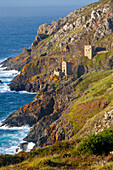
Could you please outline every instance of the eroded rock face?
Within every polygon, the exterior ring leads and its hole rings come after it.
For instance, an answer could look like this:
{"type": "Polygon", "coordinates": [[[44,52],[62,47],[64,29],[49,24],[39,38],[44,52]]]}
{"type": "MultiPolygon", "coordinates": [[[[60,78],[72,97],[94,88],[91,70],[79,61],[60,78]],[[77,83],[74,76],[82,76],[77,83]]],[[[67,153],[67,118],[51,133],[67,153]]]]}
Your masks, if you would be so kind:
{"type": "Polygon", "coordinates": [[[37,92],[39,90],[40,86],[41,85],[37,82],[38,83],[34,82],[30,82],[32,83],[26,81],[26,77],[22,75],[17,75],[12,81],[12,83],[10,85],[10,89],[13,91],[24,91],[25,90],[29,92],[37,92]]]}
{"type": "MultiPolygon", "coordinates": [[[[65,133],[63,127],[62,129],[63,123],[63,117],[62,115],[63,111],[67,109],[69,105],[70,102],[73,101],[76,95],[77,94],[73,93],[76,87],[76,85],[83,79],[80,79],[74,82],[70,81],[69,81],[62,85],[63,86],[53,92],[52,90],[52,92],[54,95],[54,99],[55,103],[54,104],[54,112],[51,114],[44,117],[33,126],[30,131],[28,135],[24,140],[28,142],[31,142],[35,143],[35,147],[41,147],[45,145],[48,145],[52,144],[57,141],[61,141],[61,140],[65,139],[65,133]],[[51,132],[53,132],[53,136],[51,136],[51,132]],[[53,123],[53,127],[52,125],[53,123]]],[[[67,128],[73,127],[71,123],[67,121],[67,128]]],[[[73,136],[73,131],[71,134],[71,130],[70,128],[70,132],[68,136],[69,137],[73,136]]],[[[38,97],[37,95],[36,99],[38,97]]],[[[49,93],[48,94],[49,96],[49,93]]]]}
{"type": "MultiPolygon", "coordinates": [[[[84,45],[90,43],[94,44],[99,40],[100,40],[113,33],[113,14],[112,9],[110,5],[110,2],[107,2],[102,6],[100,2],[97,6],[92,7],[88,6],[84,7],[74,11],[65,17],[61,18],[57,21],[53,21],[52,24],[44,24],[39,27],[37,32],[38,32],[34,41],[29,49],[24,51],[23,52],[22,54],[14,58],[11,58],[3,62],[3,66],[8,68],[6,69],[16,69],[20,71],[22,71],[23,66],[24,66],[31,62],[34,62],[34,59],[50,56],[51,57],[59,57],[64,56],[66,59],[67,55],[68,55],[76,57],[81,55],[82,57],[83,53],[84,45]],[[66,49],[67,46],[70,46],[71,44],[71,46],[70,50],[64,50],[62,49],[66,49]],[[56,54],[53,53],[53,51],[56,51],[56,54]]],[[[30,83],[28,82],[27,88],[23,88],[25,89],[34,91],[35,87],[36,86],[36,91],[38,88],[36,85],[32,84],[28,84],[30,83]]],[[[41,68],[40,67],[40,72],[34,72],[34,75],[42,73],[45,74],[43,70],[45,69],[41,68]]],[[[81,62],[79,58],[79,61],[75,62],[74,64],[78,63],[79,64],[81,62]]],[[[22,87],[25,86],[26,82],[25,81],[22,87]]],[[[76,72],[78,71],[76,70],[72,70],[76,72]]],[[[20,90],[22,89],[20,88],[16,88],[20,90]]]]}
{"type": "MultiPolygon", "coordinates": [[[[76,85],[82,80],[82,76],[80,79],[79,77],[88,72],[93,72],[97,67],[96,60],[92,60],[92,62],[88,65],[84,62],[82,57],[83,53],[83,46],[90,43],[95,44],[100,40],[108,36],[113,34],[113,13],[109,3],[103,6],[102,7],[100,2],[97,7],[86,6],[71,13],[67,16],[65,18],[61,18],[57,21],[53,21],[51,25],[49,24],[43,24],[38,28],[38,32],[34,41],[32,45],[27,51],[25,48],[21,54],[14,58],[10,58],[3,62],[3,67],[7,67],[7,69],[18,69],[21,73],[15,77],[10,85],[10,89],[18,91],[25,90],[31,92],[38,92],[33,102],[27,104],[12,114],[4,121],[2,125],[8,125],[9,127],[20,126],[28,125],[33,126],[30,132],[25,140],[29,142],[35,142],[36,146],[34,147],[41,147],[45,145],[53,144],[55,141],[59,141],[64,139],[68,139],[74,135],[72,131],[73,127],[72,123],[67,121],[65,122],[67,134],[65,132],[63,125],[63,111],[67,109],[71,102],[76,98],[76,94],[74,92],[76,85]],[[54,69],[60,66],[62,60],[62,56],[65,59],[72,58],[73,66],[73,71],[79,79],[75,81],[70,78],[70,80],[62,80],[58,82],[61,86],[57,89],[54,85],[47,81],[53,73],[54,69]],[[89,66],[93,64],[93,67],[89,66]]],[[[104,68],[112,67],[110,56],[108,60],[103,61],[104,68]]],[[[98,69],[102,69],[99,65],[98,69]]]]}
{"type": "Polygon", "coordinates": [[[43,25],[39,26],[38,30],[38,34],[45,34],[45,35],[49,34],[50,28],[51,30],[51,25],[46,23],[47,24],[41,24],[43,25]]]}
{"type": "MultiPolygon", "coordinates": [[[[68,119],[69,118],[65,115],[70,112],[71,112],[71,107],[67,107],[63,112],[60,112],[60,110],[51,114],[51,115],[44,117],[33,126],[30,131],[26,138],[24,140],[28,142],[32,142],[35,143],[35,148],[40,147],[46,146],[47,145],[51,145],[58,141],[67,140],[74,136],[73,125],[72,120],[68,119]]],[[[93,108],[98,108],[98,111],[100,111],[107,107],[109,103],[109,101],[95,100],[94,101],[90,101],[86,103],[78,105],[78,107],[75,111],[75,114],[81,114],[81,119],[83,113],[83,116],[90,114],[93,110],[93,108]],[[81,108],[85,111],[79,112],[80,109],[81,108]]],[[[74,101],[70,103],[74,105],[74,101]]],[[[78,119],[79,124],[80,123],[80,119],[78,119]]],[[[84,119],[84,125],[85,123],[86,122],[84,119]]],[[[81,129],[83,126],[83,125],[81,125],[81,129]]],[[[95,129],[90,129],[91,131],[95,129]]],[[[77,122],[77,119],[76,120],[77,122]]],[[[83,121],[82,122],[83,124],[83,121]]]]}
{"type": "Polygon", "coordinates": [[[16,111],[9,116],[6,120],[2,122],[2,126],[7,125],[5,126],[14,127],[18,127],[25,126],[27,125],[32,126],[43,117],[47,115],[51,115],[49,114],[53,113],[54,109],[54,100],[52,96],[53,95],[45,96],[47,95],[43,96],[42,95],[36,100],[35,100],[32,102],[28,104],[27,104],[16,111]]]}
{"type": "Polygon", "coordinates": [[[38,31],[38,36],[40,34],[51,35],[58,31],[60,28],[60,27],[66,23],[66,19],[61,18],[57,21],[53,21],[51,25],[46,23],[47,24],[43,24],[40,26],[39,27],[37,33],[38,31]]]}
{"type": "Polygon", "coordinates": [[[28,142],[32,142],[36,144],[35,147],[42,147],[45,142],[46,144],[47,140],[47,136],[45,130],[46,129],[55,121],[61,116],[61,111],[60,113],[56,112],[57,113],[54,113],[49,116],[44,117],[32,127],[27,137],[23,139],[28,142]]]}
{"type": "MultiPolygon", "coordinates": [[[[76,95],[77,94],[73,93],[77,85],[82,79],[81,78],[73,82],[73,79],[69,79],[64,84],[64,81],[58,89],[47,87],[47,91],[45,92],[44,93],[43,88],[39,91],[32,102],[22,107],[18,110],[9,116],[2,124],[3,127],[5,125],[11,127],[17,126],[18,127],[27,125],[32,126],[33,126],[30,131],[28,135],[24,140],[28,142],[32,142],[35,143],[35,147],[41,147],[45,144],[50,144],[55,142],[57,140],[50,140],[49,138],[51,131],[47,132],[47,130],[50,126],[53,123],[58,120],[58,122],[61,116],[63,111],[66,110],[70,103],[72,101],[75,99],[76,95]]],[[[54,127],[53,129],[55,129],[57,137],[58,137],[58,141],[64,139],[64,133],[63,129],[57,126],[57,130],[56,128],[57,122],[54,127]]],[[[70,136],[72,135],[71,133],[70,136]]]]}
{"type": "MultiPolygon", "coordinates": [[[[39,127],[40,122],[39,122],[34,126],[33,127],[28,135],[25,139],[26,140],[29,142],[32,142],[32,138],[37,136],[39,137],[35,138],[35,147],[40,147],[48,145],[51,145],[58,141],[64,140],[68,140],[72,137],[74,136],[73,127],[73,125],[72,120],[68,119],[65,115],[71,111],[71,108],[68,107],[64,112],[66,114],[62,114],[59,119],[55,120],[57,121],[52,122],[48,128],[42,130],[40,134],[36,132],[39,131],[40,125],[39,127]],[[36,134],[33,133],[35,132],[36,134]]],[[[88,114],[90,114],[93,110],[93,106],[94,108],[98,107],[100,111],[107,107],[109,103],[108,101],[102,101],[97,100],[93,101],[90,101],[84,104],[82,104],[78,105],[78,109],[76,111],[75,109],[75,114],[83,114],[79,112],[79,110],[81,107],[84,111],[83,115],[88,114]],[[88,111],[86,111],[90,113],[85,113],[87,108],[88,106],[88,111]],[[77,113],[78,112],[80,113],[77,113]]],[[[78,120],[79,122],[81,121],[79,120],[78,120]]],[[[93,130],[91,129],[90,129],[91,131],[93,130]]],[[[43,121],[42,119],[41,121],[43,121]]],[[[77,122],[77,119],[76,120],[77,122]]],[[[84,122],[85,124],[85,121],[84,122]]],[[[82,126],[81,127],[82,129],[82,126]]]]}
{"type": "Polygon", "coordinates": [[[7,67],[6,70],[18,70],[20,72],[24,66],[25,65],[32,61],[33,59],[33,57],[32,59],[29,53],[30,52],[25,51],[19,55],[18,56],[13,58],[9,58],[0,64],[2,64],[2,67],[7,67]]]}
{"type": "Polygon", "coordinates": [[[45,39],[50,35],[48,35],[43,31],[42,30],[40,35],[39,33],[35,38],[34,43],[33,41],[32,46],[34,46],[38,45],[38,44],[41,40],[45,39]],[[44,33],[43,34],[43,32],[44,32],[44,33]]]}

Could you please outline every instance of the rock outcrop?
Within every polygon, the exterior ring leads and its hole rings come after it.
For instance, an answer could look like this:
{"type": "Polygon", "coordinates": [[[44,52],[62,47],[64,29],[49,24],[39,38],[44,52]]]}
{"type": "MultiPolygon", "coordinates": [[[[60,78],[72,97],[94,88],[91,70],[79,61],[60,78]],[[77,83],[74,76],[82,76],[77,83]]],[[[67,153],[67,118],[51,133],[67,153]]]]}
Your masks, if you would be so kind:
{"type": "Polygon", "coordinates": [[[53,113],[54,109],[54,100],[52,96],[53,95],[46,95],[42,96],[42,95],[36,100],[35,100],[32,102],[22,107],[18,110],[11,114],[6,120],[2,122],[2,126],[6,125],[10,127],[18,127],[25,126],[27,125],[32,126],[43,117],[47,115],[51,115],[49,114],[53,113]]]}
{"type": "Polygon", "coordinates": [[[2,126],[6,125],[10,127],[15,127],[15,126],[19,127],[27,125],[32,126],[45,116],[50,115],[54,113],[57,115],[61,114],[61,113],[64,109],[68,107],[68,103],[76,97],[76,94],[73,94],[73,90],[74,92],[76,85],[83,79],[81,78],[73,82],[73,79],[69,80],[62,84],[60,86],[57,90],[54,86],[52,87],[47,86],[45,91],[45,88],[40,89],[40,90],[37,94],[34,99],[32,103],[27,104],[16,111],[9,116],[6,120],[2,122],[2,126]]]}
{"type": "MultiPolygon", "coordinates": [[[[57,21],[53,21],[52,24],[44,24],[39,27],[34,41],[29,49],[24,48],[23,53],[14,58],[10,58],[3,62],[3,67],[7,67],[7,69],[16,69],[21,72],[12,81],[10,85],[10,89],[18,91],[25,90],[31,92],[37,92],[36,96],[32,102],[22,107],[18,110],[11,114],[6,120],[2,122],[2,126],[5,125],[12,127],[16,126],[18,127],[28,125],[32,127],[28,136],[24,139],[28,142],[34,142],[36,147],[41,147],[47,145],[53,144],[54,142],[59,141],[66,139],[67,140],[74,135],[73,130],[73,123],[67,119],[64,115],[69,111],[70,113],[69,107],[77,97],[79,97],[83,94],[76,91],[76,87],[82,80],[84,73],[98,72],[96,71],[101,70],[109,69],[113,68],[113,45],[112,41],[113,33],[113,1],[106,1],[104,2],[100,1],[96,3],[89,5],[74,11],[65,17],[61,18],[57,21]],[[66,76],[62,75],[60,76],[55,76],[53,71],[57,68],[61,68],[62,59],[72,63],[72,76],[66,76]],[[95,56],[90,60],[84,56],[84,45],[88,44],[95,45],[95,56]],[[96,53],[99,51],[96,49],[105,49],[103,55],[96,53]]],[[[86,109],[83,103],[76,108],[81,111],[75,112],[78,114],[82,113],[81,107],[86,109]]],[[[100,111],[101,109],[101,102],[97,101],[96,105],[100,111]]],[[[94,105],[89,101],[86,105],[90,108],[90,104],[94,105]]],[[[91,106],[90,110],[93,108],[91,106]]]]}
{"type": "Polygon", "coordinates": [[[112,38],[110,41],[108,36],[113,35],[113,14],[111,2],[104,2],[98,1],[98,5],[92,4],[76,10],[65,17],[61,18],[57,21],[53,21],[52,24],[44,24],[39,27],[37,33],[36,37],[32,45],[28,50],[24,49],[22,54],[14,58],[10,58],[3,62],[3,66],[7,67],[7,69],[16,69],[21,71],[20,75],[16,76],[12,82],[10,86],[11,90],[17,90],[15,91],[26,90],[31,92],[36,92],[40,89],[40,84],[39,80],[43,81],[45,79],[49,79],[49,77],[53,72],[53,70],[61,65],[62,58],[68,60],[73,63],[73,71],[78,79],[82,74],[89,72],[97,71],[98,69],[102,69],[109,68],[110,64],[109,60],[112,56],[112,54],[100,61],[95,63],[96,58],[92,59],[92,63],[81,57],[84,53],[84,45],[89,44],[95,45],[95,50],[98,45],[98,41],[102,40],[102,44],[101,48],[106,48],[106,53],[109,48],[113,47],[112,46],[112,38]]]}

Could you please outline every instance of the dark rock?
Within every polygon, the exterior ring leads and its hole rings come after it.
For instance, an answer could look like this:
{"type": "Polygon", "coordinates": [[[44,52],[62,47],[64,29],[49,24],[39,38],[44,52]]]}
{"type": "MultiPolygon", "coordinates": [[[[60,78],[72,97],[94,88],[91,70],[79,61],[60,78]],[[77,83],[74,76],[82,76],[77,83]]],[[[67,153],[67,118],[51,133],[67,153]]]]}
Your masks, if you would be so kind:
{"type": "Polygon", "coordinates": [[[85,70],[84,65],[79,65],[78,68],[77,72],[77,76],[78,78],[82,76],[85,72],[85,70]]]}
{"type": "Polygon", "coordinates": [[[24,142],[20,144],[20,149],[23,151],[27,151],[28,142],[24,142]]]}
{"type": "Polygon", "coordinates": [[[49,114],[53,113],[54,109],[54,100],[52,96],[53,95],[49,95],[47,96],[45,95],[44,97],[40,96],[37,100],[34,100],[34,102],[32,102],[28,104],[27,104],[16,111],[9,116],[6,120],[2,122],[2,126],[6,125],[10,127],[18,127],[25,126],[27,125],[32,126],[43,117],[47,115],[51,115],[49,114]]]}
{"type": "Polygon", "coordinates": [[[49,36],[45,34],[38,34],[35,38],[34,42],[31,44],[34,46],[38,45],[38,43],[42,40],[47,38],[49,36]]]}
{"type": "Polygon", "coordinates": [[[0,84],[3,84],[1,80],[0,79],[0,84]]]}
{"type": "Polygon", "coordinates": [[[23,75],[18,76],[18,74],[12,81],[11,85],[10,83],[10,88],[13,92],[13,90],[18,91],[23,90],[21,91],[25,90],[25,84],[26,86],[25,81],[25,79],[23,75]]]}
{"type": "Polygon", "coordinates": [[[46,144],[47,140],[47,136],[45,134],[44,130],[48,128],[51,124],[61,116],[61,113],[54,113],[49,116],[44,117],[38,122],[33,126],[29,133],[27,137],[24,138],[25,141],[30,142],[36,143],[36,146],[34,147],[42,147],[45,142],[46,144]]]}
{"type": "MultiPolygon", "coordinates": [[[[79,84],[82,80],[82,75],[88,72],[96,71],[95,69],[109,68],[113,68],[113,59],[111,58],[105,59],[101,68],[98,65],[95,59],[95,63],[91,64],[87,60],[82,57],[83,53],[83,46],[88,43],[89,44],[98,44],[97,41],[102,39],[110,35],[112,36],[113,29],[112,14],[109,3],[108,6],[105,10],[103,6],[101,10],[96,5],[94,11],[90,6],[76,10],[64,18],[61,18],[57,21],[53,21],[51,25],[49,24],[44,24],[39,27],[37,35],[32,45],[28,50],[24,49],[22,54],[14,58],[10,58],[3,62],[3,67],[7,67],[7,69],[16,69],[22,72],[15,77],[10,85],[10,89],[18,91],[22,90],[26,90],[30,92],[38,92],[38,93],[32,103],[27,104],[13,113],[4,121],[2,125],[8,125],[9,127],[29,125],[29,126],[33,126],[29,134],[25,139],[28,142],[35,142],[36,146],[34,147],[43,147],[41,146],[52,144],[57,141],[68,139],[73,136],[72,128],[72,124],[66,123],[66,131],[68,131],[67,135],[62,127],[63,125],[63,111],[67,109],[71,102],[73,102],[77,95],[74,92],[77,84],[79,84]],[[53,72],[54,68],[60,67],[62,58],[71,60],[74,66],[72,69],[73,73],[76,73],[75,77],[80,78],[76,80],[70,76],[68,79],[68,75],[66,80],[62,80],[58,82],[58,89],[56,86],[57,83],[51,81],[51,84],[48,80],[53,72]],[[62,48],[64,45],[64,51],[62,48]]],[[[24,151],[27,146],[27,142],[21,146],[24,151]]],[[[102,104],[102,108],[106,107],[107,103],[102,104]]]]}

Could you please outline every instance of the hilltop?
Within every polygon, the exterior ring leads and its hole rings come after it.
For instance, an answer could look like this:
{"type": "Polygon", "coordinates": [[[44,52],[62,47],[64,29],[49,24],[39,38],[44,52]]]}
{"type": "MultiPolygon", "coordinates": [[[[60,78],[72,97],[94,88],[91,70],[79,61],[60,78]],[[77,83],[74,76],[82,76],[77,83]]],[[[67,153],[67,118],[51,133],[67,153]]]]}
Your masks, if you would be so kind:
{"type": "MultiPolygon", "coordinates": [[[[26,145],[30,142],[35,143],[34,150],[27,154],[21,153],[16,156],[12,156],[13,159],[12,164],[24,161],[23,163],[12,167],[16,169],[23,168],[34,167],[34,169],[46,167],[45,168],[53,169],[52,167],[73,169],[78,168],[97,168],[98,161],[102,165],[111,162],[110,166],[112,167],[113,155],[96,158],[95,154],[100,155],[104,154],[108,155],[113,149],[110,145],[113,141],[112,137],[113,123],[113,68],[113,1],[103,0],[100,1],[86,6],[74,11],[64,18],[60,18],[58,21],[53,21],[52,24],[44,24],[39,27],[34,41],[29,49],[24,49],[22,53],[14,58],[10,58],[1,64],[9,69],[16,69],[20,71],[20,74],[15,77],[10,85],[10,89],[18,91],[22,90],[26,90],[30,92],[38,92],[32,102],[25,105],[10,115],[2,124],[11,127],[27,125],[31,126],[31,129],[29,133],[25,138],[26,143],[21,145],[22,149],[26,151],[26,145]],[[81,147],[82,140],[86,137],[90,142],[90,135],[88,138],[87,136],[93,133],[97,135],[91,137],[92,141],[95,138],[101,138],[100,146],[104,139],[105,145],[109,146],[105,152],[102,146],[102,151],[98,153],[95,148],[88,150],[90,156],[89,159],[84,150],[84,143],[81,147]],[[54,70],[61,69],[62,60],[72,64],[72,75],[67,75],[63,74],[59,75],[54,75],[54,70]],[[95,46],[95,52],[93,58],[91,59],[84,55],[84,45],[90,45],[95,46]],[[82,164],[80,166],[80,155],[83,151],[85,155],[81,159],[82,164]],[[109,139],[107,145],[105,139],[109,139]],[[112,129],[107,131],[103,129],[112,129]],[[86,159],[88,163],[84,164],[86,159]],[[37,148],[43,148],[41,149],[35,149],[37,148]]],[[[1,165],[10,165],[10,156],[1,156],[1,165]]]]}
{"type": "Polygon", "coordinates": [[[112,39],[112,20],[113,16],[112,11],[112,1],[100,1],[95,3],[81,8],[71,13],[65,17],[61,18],[57,21],[53,21],[51,25],[49,24],[43,24],[38,28],[36,37],[32,45],[29,49],[24,49],[22,53],[16,57],[10,58],[4,62],[4,66],[7,66],[7,69],[16,69],[22,72],[16,77],[15,77],[10,87],[12,91],[13,90],[20,91],[20,90],[33,91],[37,92],[40,87],[40,81],[42,84],[46,84],[45,79],[49,79],[53,72],[55,68],[60,67],[60,64],[63,59],[69,62],[72,62],[73,64],[72,68],[75,78],[78,78],[85,73],[90,72],[101,69],[104,69],[112,67],[112,50],[113,46],[112,39]],[[84,45],[88,44],[92,44],[91,45],[95,46],[95,52],[97,52],[104,49],[107,52],[103,55],[98,55],[98,53],[94,56],[93,60],[89,61],[87,57],[83,57],[84,55],[84,45]]]}

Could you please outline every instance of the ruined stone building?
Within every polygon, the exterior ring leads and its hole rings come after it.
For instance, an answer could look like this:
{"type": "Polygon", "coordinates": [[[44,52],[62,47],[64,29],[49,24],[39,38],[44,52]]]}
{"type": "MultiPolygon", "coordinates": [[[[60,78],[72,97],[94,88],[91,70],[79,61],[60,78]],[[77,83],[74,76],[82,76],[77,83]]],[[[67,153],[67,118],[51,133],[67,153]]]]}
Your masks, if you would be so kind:
{"type": "Polygon", "coordinates": [[[58,68],[54,70],[54,75],[59,76],[63,75],[62,74],[62,71],[58,68]]]}
{"type": "Polygon", "coordinates": [[[62,72],[66,74],[64,75],[71,75],[72,73],[72,63],[67,62],[63,61],[62,64],[62,72]]]}
{"type": "Polygon", "coordinates": [[[92,59],[94,54],[94,46],[89,45],[85,45],[84,48],[84,56],[86,56],[90,59],[92,59]]]}

